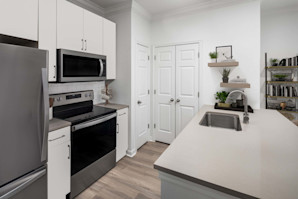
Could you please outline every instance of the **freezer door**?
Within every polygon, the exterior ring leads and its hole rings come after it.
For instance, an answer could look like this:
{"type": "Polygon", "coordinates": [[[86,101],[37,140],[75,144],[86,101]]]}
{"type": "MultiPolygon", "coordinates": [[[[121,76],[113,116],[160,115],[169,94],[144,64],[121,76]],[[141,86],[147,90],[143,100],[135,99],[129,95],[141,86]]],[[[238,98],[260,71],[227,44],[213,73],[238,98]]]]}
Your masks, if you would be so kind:
{"type": "Polygon", "coordinates": [[[42,168],[37,170],[9,184],[4,186],[5,187],[0,188],[0,199],[47,199],[47,173],[46,166],[42,168]]]}
{"type": "Polygon", "coordinates": [[[0,44],[0,91],[1,95],[0,100],[0,108],[1,112],[0,117],[0,188],[20,177],[30,172],[39,168],[47,162],[47,147],[48,125],[48,91],[47,76],[48,52],[33,48],[23,47],[5,44],[0,44]]]}

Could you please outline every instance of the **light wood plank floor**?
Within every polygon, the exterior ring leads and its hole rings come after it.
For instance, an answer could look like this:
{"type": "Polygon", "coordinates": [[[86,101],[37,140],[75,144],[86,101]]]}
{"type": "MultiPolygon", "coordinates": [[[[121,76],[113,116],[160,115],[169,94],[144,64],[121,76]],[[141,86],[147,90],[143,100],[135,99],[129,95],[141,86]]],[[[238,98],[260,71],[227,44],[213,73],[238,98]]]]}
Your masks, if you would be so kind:
{"type": "Polygon", "coordinates": [[[117,163],[117,166],[104,176],[83,192],[78,196],[77,195],[76,199],[160,199],[160,180],[158,177],[158,172],[153,168],[153,164],[168,146],[168,145],[156,142],[148,142],[138,150],[137,154],[133,158],[125,157],[117,163]]]}

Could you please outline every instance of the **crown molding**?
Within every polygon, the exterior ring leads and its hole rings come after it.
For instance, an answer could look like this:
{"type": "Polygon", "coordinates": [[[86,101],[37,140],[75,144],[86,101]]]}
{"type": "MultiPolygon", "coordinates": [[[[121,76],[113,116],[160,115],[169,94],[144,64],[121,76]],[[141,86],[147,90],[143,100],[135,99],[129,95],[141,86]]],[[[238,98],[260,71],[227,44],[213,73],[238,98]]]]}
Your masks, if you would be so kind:
{"type": "Polygon", "coordinates": [[[289,7],[285,7],[277,9],[262,9],[261,12],[261,16],[269,16],[282,14],[297,13],[298,11],[298,7],[296,6],[293,6],[289,7]]]}
{"type": "Polygon", "coordinates": [[[67,0],[69,1],[85,9],[86,9],[91,12],[101,16],[104,16],[105,12],[105,9],[97,4],[89,0],[67,0]]]}
{"type": "Polygon", "coordinates": [[[132,5],[132,11],[140,16],[141,16],[150,21],[152,20],[152,16],[151,13],[150,13],[142,6],[134,0],[133,0],[132,5]]]}
{"type": "Polygon", "coordinates": [[[113,15],[114,15],[125,12],[131,11],[132,7],[132,0],[128,0],[128,1],[121,2],[105,8],[104,13],[106,17],[113,15]]]}
{"type": "Polygon", "coordinates": [[[155,14],[152,18],[153,21],[157,21],[158,20],[186,14],[191,14],[195,13],[199,11],[207,11],[220,8],[234,5],[241,4],[254,1],[260,1],[258,0],[241,0],[243,1],[235,0],[222,0],[220,1],[214,1],[202,2],[195,4],[194,4],[177,9],[176,9],[159,14],[155,14]]]}

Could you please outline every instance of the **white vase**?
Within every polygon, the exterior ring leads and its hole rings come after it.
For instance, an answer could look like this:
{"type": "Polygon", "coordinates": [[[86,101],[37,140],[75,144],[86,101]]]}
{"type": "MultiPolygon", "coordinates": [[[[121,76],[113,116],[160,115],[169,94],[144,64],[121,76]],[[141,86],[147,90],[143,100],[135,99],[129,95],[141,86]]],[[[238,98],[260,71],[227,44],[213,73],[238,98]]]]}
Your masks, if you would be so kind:
{"type": "Polygon", "coordinates": [[[216,63],[216,59],[211,59],[211,63],[216,63]]]}

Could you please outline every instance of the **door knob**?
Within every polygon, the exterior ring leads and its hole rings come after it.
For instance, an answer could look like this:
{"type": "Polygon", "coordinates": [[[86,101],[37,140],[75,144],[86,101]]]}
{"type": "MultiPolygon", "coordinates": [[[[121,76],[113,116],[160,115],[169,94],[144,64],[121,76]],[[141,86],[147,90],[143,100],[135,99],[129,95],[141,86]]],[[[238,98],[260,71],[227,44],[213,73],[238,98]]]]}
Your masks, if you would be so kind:
{"type": "Polygon", "coordinates": [[[177,99],[176,102],[179,103],[180,101],[180,99],[177,99]]]}
{"type": "Polygon", "coordinates": [[[172,98],[171,97],[170,102],[174,102],[174,99],[172,98]]]}
{"type": "Polygon", "coordinates": [[[143,103],[141,101],[137,101],[138,105],[139,104],[143,103]]]}

